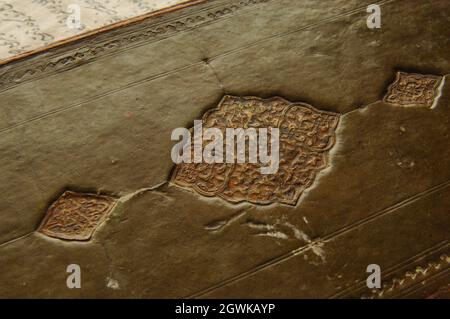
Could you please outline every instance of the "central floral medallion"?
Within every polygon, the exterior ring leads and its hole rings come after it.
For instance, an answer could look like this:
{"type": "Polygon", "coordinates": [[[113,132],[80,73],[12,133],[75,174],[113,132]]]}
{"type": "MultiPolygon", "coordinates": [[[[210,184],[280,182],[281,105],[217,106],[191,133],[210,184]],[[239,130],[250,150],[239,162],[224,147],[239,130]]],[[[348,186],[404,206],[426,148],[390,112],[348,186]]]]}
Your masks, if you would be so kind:
{"type": "Polygon", "coordinates": [[[338,124],[340,115],[336,113],[321,111],[305,103],[293,103],[278,97],[267,99],[262,99],[255,97],[243,97],[225,96],[216,108],[209,110],[203,115],[202,122],[203,129],[216,128],[225,133],[228,128],[243,129],[277,128],[279,132],[279,167],[275,174],[261,174],[261,163],[184,163],[177,164],[172,176],[171,182],[175,185],[195,191],[201,195],[210,197],[217,196],[233,203],[237,203],[246,201],[255,204],[262,204],[281,203],[291,205],[295,205],[303,192],[312,185],[318,173],[328,166],[328,153],[335,144],[336,139],[335,131],[338,124]]]}

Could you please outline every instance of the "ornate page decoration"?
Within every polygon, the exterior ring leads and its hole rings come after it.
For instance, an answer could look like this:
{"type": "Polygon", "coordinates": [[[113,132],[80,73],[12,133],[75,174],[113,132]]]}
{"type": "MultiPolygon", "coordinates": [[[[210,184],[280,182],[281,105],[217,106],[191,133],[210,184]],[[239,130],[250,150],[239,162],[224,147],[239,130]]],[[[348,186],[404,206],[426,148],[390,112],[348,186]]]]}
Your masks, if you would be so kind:
{"type": "Polygon", "coordinates": [[[96,229],[105,220],[116,204],[116,200],[110,197],[91,194],[78,193],[67,191],[60,196],[56,202],[51,205],[47,212],[46,216],[38,230],[40,232],[48,236],[61,239],[74,240],[89,240],[96,229]]]}
{"type": "Polygon", "coordinates": [[[388,92],[384,99],[385,102],[401,106],[422,106],[430,108],[433,108],[440,95],[440,89],[443,84],[443,76],[425,75],[410,73],[398,72],[394,83],[390,85],[388,92]]]}
{"type": "Polygon", "coordinates": [[[255,97],[242,97],[224,96],[218,107],[205,113],[202,120],[203,128],[219,128],[225,137],[225,128],[280,128],[280,157],[278,173],[266,175],[260,173],[261,164],[247,163],[242,164],[232,163],[182,163],[177,165],[172,177],[172,183],[178,186],[193,190],[202,195],[210,197],[217,196],[233,203],[237,203],[245,201],[256,204],[284,203],[295,206],[303,191],[311,186],[319,172],[328,166],[328,153],[335,143],[335,132],[339,119],[339,114],[330,112],[320,111],[309,105],[302,103],[291,103],[281,98],[277,97],[265,100],[255,97]]]}

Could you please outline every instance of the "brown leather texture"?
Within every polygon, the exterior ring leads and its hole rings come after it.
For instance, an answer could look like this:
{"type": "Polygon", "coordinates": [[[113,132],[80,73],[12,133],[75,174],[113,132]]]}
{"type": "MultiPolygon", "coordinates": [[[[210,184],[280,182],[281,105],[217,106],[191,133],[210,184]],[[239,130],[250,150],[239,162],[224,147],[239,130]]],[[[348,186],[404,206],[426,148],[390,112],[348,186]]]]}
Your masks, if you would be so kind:
{"type": "Polygon", "coordinates": [[[450,213],[450,3],[446,0],[386,0],[374,2],[381,8],[381,28],[369,29],[367,8],[374,0],[299,1],[295,0],[210,0],[101,32],[0,65],[0,215],[0,298],[435,298],[448,296],[450,213]],[[280,128],[282,142],[279,174],[269,178],[261,177],[252,165],[222,167],[216,164],[179,168],[171,159],[171,132],[177,128],[193,128],[196,119],[206,126],[216,124],[259,128],[265,122],[280,128]],[[81,289],[69,289],[66,284],[68,264],[81,266],[81,289]],[[369,288],[367,267],[376,263],[381,269],[381,287],[369,288]],[[233,101],[223,110],[224,98],[233,101]]]}

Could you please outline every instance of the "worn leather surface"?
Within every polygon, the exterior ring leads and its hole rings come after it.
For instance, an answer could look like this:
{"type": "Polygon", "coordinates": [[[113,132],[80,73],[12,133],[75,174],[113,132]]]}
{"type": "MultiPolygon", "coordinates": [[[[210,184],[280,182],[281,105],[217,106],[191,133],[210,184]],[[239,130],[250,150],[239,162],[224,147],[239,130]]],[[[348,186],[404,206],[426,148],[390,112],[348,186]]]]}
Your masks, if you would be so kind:
{"type": "Polygon", "coordinates": [[[445,1],[394,0],[381,2],[382,29],[368,30],[366,7],[374,1],[309,1],[281,0],[251,1],[213,0],[73,43],[0,67],[0,169],[1,212],[0,227],[0,297],[246,297],[294,298],[427,297],[449,284],[450,116],[449,2],[445,1]],[[172,129],[192,126],[193,121],[215,106],[227,94],[236,96],[279,97],[340,114],[336,145],[330,150],[330,163],[295,206],[282,205],[231,204],[219,198],[208,198],[168,183],[174,166],[170,157],[172,129]],[[118,198],[119,205],[89,241],[76,242],[51,239],[36,231],[50,206],[65,190],[98,193],[118,198]],[[435,108],[395,106],[382,100],[397,71],[444,76],[445,83],[435,108]],[[380,264],[385,286],[377,295],[366,287],[367,265],[380,264]],[[74,262],[82,268],[82,289],[67,289],[65,267],[74,262]],[[272,236],[252,224],[272,229],[286,236],[272,236]]]}

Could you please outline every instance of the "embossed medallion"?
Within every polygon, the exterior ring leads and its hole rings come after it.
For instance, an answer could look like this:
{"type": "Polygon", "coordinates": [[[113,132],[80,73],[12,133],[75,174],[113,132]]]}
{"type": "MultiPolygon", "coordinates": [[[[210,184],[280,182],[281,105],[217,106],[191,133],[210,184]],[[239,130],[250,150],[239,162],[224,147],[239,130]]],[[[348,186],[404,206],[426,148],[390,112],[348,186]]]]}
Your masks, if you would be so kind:
{"type": "Polygon", "coordinates": [[[330,112],[320,111],[309,105],[302,103],[292,103],[277,97],[266,100],[254,97],[242,97],[224,96],[218,107],[205,113],[202,119],[203,128],[218,128],[224,133],[227,128],[279,128],[280,133],[279,144],[279,168],[276,174],[262,175],[259,169],[261,165],[257,163],[215,163],[211,164],[203,163],[182,163],[177,165],[172,176],[172,183],[179,186],[193,190],[204,196],[218,196],[230,202],[235,203],[246,201],[256,204],[269,204],[277,202],[292,205],[296,204],[303,191],[312,185],[318,172],[327,167],[328,163],[327,159],[328,153],[335,143],[335,132],[339,119],[339,114],[330,112]]]}
{"type": "Polygon", "coordinates": [[[396,81],[389,87],[388,92],[384,99],[385,102],[402,106],[421,106],[433,108],[440,94],[440,88],[443,83],[443,76],[425,75],[410,73],[398,72],[397,74],[396,81]]]}
{"type": "Polygon", "coordinates": [[[78,193],[67,191],[60,196],[56,202],[51,205],[44,220],[39,228],[39,232],[51,237],[70,240],[89,240],[96,229],[106,218],[116,204],[116,200],[109,197],[91,194],[78,193]]]}

